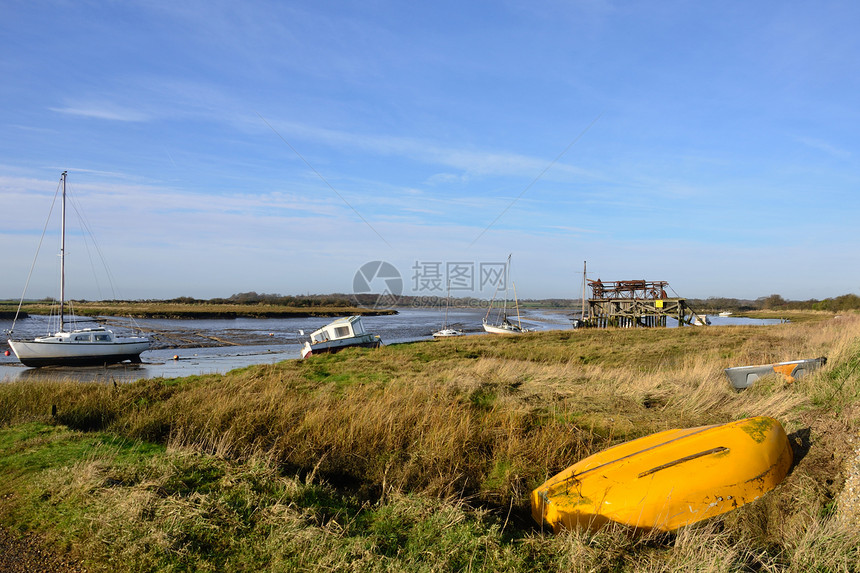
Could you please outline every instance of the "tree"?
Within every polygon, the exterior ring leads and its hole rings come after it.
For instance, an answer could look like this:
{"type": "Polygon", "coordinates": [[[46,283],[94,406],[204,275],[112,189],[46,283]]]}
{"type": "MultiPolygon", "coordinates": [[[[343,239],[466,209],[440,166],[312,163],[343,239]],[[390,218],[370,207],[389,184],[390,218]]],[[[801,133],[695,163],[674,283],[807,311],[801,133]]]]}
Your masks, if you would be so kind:
{"type": "Polygon", "coordinates": [[[764,299],[762,303],[762,309],[772,310],[781,308],[785,307],[786,303],[785,299],[781,295],[777,294],[772,294],[764,299]]]}

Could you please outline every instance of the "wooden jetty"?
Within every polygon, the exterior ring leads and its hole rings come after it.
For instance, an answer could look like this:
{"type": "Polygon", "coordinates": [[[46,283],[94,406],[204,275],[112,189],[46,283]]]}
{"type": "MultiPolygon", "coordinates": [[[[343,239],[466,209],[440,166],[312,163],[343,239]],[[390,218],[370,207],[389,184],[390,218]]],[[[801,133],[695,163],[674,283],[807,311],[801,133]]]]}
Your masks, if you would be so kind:
{"type": "Polygon", "coordinates": [[[605,281],[587,279],[593,295],[588,301],[588,317],[583,320],[583,326],[603,328],[610,327],[666,327],[668,317],[676,319],[679,325],[692,324],[697,314],[688,307],[684,298],[668,297],[666,291],[669,284],[665,281],[629,280],[625,281],[605,281]]]}

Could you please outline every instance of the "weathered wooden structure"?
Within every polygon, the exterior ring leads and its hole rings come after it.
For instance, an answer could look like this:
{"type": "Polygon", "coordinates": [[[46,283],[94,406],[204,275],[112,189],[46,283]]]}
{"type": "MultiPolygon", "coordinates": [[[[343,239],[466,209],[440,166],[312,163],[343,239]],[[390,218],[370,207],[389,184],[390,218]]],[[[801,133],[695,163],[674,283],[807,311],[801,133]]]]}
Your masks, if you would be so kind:
{"type": "Polygon", "coordinates": [[[668,317],[676,319],[679,325],[689,324],[697,318],[695,313],[687,306],[685,298],[669,298],[666,293],[668,283],[664,281],[631,280],[625,281],[604,281],[588,279],[593,296],[588,300],[588,316],[585,320],[585,326],[602,328],[611,327],[666,327],[668,317]]]}

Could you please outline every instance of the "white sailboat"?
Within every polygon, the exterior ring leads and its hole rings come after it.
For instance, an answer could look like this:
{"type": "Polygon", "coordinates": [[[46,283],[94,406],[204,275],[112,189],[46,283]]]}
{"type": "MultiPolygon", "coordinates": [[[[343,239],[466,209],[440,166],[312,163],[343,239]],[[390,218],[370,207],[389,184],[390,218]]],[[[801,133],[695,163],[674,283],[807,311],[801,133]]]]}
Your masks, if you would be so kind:
{"type": "Polygon", "coordinates": [[[450,295],[450,280],[448,286],[448,292],[446,300],[445,317],[442,329],[432,334],[434,338],[445,338],[461,336],[465,333],[448,327],[448,314],[450,295]]]}
{"type": "MultiPolygon", "coordinates": [[[[486,316],[483,318],[483,328],[487,333],[502,334],[520,334],[530,332],[530,330],[522,326],[519,311],[515,284],[513,284],[514,292],[514,299],[517,317],[517,323],[515,324],[508,319],[507,312],[507,287],[505,290],[505,298],[503,307],[499,314],[500,320],[494,324],[488,322],[489,316],[492,309],[492,300],[486,316]]],[[[507,272],[501,277],[495,293],[494,294],[493,300],[506,277],[510,268],[510,262],[511,256],[510,254],[505,268],[507,272]]]]}
{"type": "Polygon", "coordinates": [[[581,299],[581,314],[580,318],[574,318],[571,320],[573,328],[581,328],[586,326],[586,292],[587,270],[587,261],[584,261],[583,268],[583,273],[581,299]]]}
{"type": "Polygon", "coordinates": [[[26,366],[34,367],[51,366],[80,366],[112,364],[128,360],[140,363],[140,354],[150,347],[150,339],[141,336],[121,337],[102,327],[65,330],[65,230],[66,208],[66,182],[67,172],[63,172],[61,176],[62,189],[60,269],[59,328],[54,334],[35,338],[31,340],[16,340],[11,338],[12,330],[10,330],[8,343],[20,362],[26,366]]]}

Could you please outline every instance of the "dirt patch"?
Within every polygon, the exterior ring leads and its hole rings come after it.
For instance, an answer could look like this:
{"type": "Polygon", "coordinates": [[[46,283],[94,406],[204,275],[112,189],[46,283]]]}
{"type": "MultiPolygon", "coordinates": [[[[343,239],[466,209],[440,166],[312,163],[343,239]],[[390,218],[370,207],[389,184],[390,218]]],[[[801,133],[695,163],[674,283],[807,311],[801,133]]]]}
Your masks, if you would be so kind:
{"type": "MultiPolygon", "coordinates": [[[[860,480],[860,476],[851,478],[852,466],[856,475],[857,458],[860,446],[856,430],[833,420],[833,416],[813,411],[807,411],[800,420],[805,427],[789,435],[794,450],[795,460],[790,477],[797,479],[811,478],[818,486],[818,503],[824,508],[831,506],[841,498],[851,485],[852,480],[860,480]]],[[[860,508],[858,502],[855,498],[852,513],[856,517],[860,508]]],[[[839,509],[841,513],[843,504],[840,500],[839,509]]]]}
{"type": "MultiPolygon", "coordinates": [[[[837,499],[837,517],[843,525],[850,525],[860,530],[860,431],[855,430],[854,432],[849,432],[845,439],[845,446],[849,451],[843,464],[844,480],[844,485],[837,499]]],[[[848,418],[857,420],[857,411],[860,407],[855,406],[855,410],[848,418]]]]}
{"type": "Polygon", "coordinates": [[[50,549],[42,538],[35,534],[29,533],[22,535],[18,535],[0,526],[0,571],[7,573],[83,573],[88,570],[79,563],[50,549]]]}

